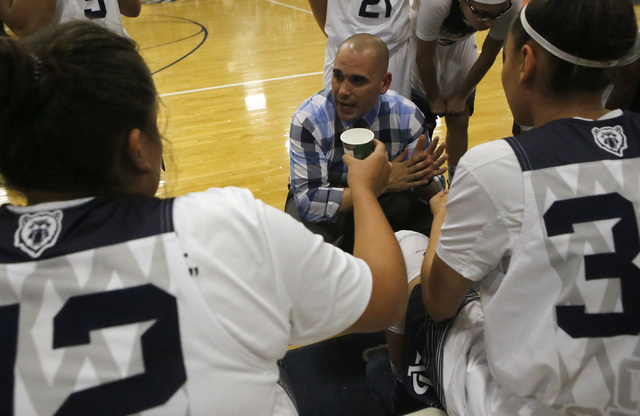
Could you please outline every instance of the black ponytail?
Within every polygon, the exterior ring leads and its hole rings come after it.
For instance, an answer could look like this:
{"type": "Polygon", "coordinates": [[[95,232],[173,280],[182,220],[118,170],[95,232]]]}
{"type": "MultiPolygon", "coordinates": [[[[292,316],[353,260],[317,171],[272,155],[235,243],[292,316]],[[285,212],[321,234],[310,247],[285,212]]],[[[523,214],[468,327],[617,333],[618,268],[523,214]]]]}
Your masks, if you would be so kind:
{"type": "Polygon", "coordinates": [[[0,172],[7,186],[18,191],[39,190],[95,193],[107,193],[119,184],[118,165],[122,147],[129,131],[137,127],[149,136],[160,140],[155,120],[157,95],[150,72],[131,40],[116,35],[96,25],[84,22],[73,22],[48,28],[22,40],[0,39],[0,122],[0,172]]]}
{"type": "MultiPolygon", "coordinates": [[[[633,49],[638,31],[633,5],[630,0],[531,0],[526,7],[526,17],[531,27],[550,43],[562,51],[580,58],[596,61],[609,61],[621,59],[633,49]]],[[[604,89],[611,81],[611,70],[607,69],[580,66],[567,62],[549,54],[551,70],[549,90],[552,94],[560,95],[571,93],[604,89]]],[[[518,49],[531,39],[524,29],[519,15],[514,21],[512,28],[514,47],[518,49]]]]}

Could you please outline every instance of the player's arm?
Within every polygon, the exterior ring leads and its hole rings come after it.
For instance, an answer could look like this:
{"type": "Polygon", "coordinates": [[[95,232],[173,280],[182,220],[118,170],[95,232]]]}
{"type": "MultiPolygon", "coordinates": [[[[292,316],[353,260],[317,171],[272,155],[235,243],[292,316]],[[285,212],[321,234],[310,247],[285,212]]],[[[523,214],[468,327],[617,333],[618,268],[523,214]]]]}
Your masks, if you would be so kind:
{"type": "Polygon", "coordinates": [[[37,31],[38,29],[47,25],[54,19],[56,11],[56,0],[0,0],[0,18],[6,25],[10,29],[19,37],[24,37],[37,31]]]}
{"type": "Polygon", "coordinates": [[[423,302],[428,313],[435,321],[441,321],[455,316],[464,297],[472,285],[473,282],[463,277],[439,258],[437,253],[434,258],[432,267],[429,275],[422,275],[423,298],[423,302]]]}
{"type": "Polygon", "coordinates": [[[119,9],[121,14],[127,17],[138,17],[141,11],[141,0],[118,0],[119,9]]]}
{"type": "Polygon", "coordinates": [[[372,274],[373,285],[371,297],[365,311],[349,330],[358,332],[379,331],[400,320],[406,310],[408,298],[408,290],[404,260],[395,236],[377,200],[388,179],[390,165],[384,145],[377,140],[374,152],[364,160],[358,160],[346,154],[343,158],[348,167],[348,181],[353,203],[355,229],[354,230],[354,256],[363,259],[368,265],[372,274]]]}
{"type": "Polygon", "coordinates": [[[427,95],[431,111],[437,114],[442,114],[446,113],[446,108],[444,100],[440,95],[440,90],[437,81],[436,59],[435,55],[437,44],[437,40],[426,41],[418,38],[417,41],[416,60],[419,76],[427,95]]]}
{"type": "Polygon", "coordinates": [[[349,187],[345,187],[343,190],[340,205],[337,211],[338,214],[342,214],[350,212],[353,210],[353,203],[351,193],[351,191],[349,187]]]}
{"type": "Polygon", "coordinates": [[[430,199],[430,204],[434,217],[430,238],[421,271],[421,278],[423,302],[428,313],[435,321],[441,321],[455,316],[460,305],[473,282],[465,278],[440,259],[436,253],[436,247],[440,238],[440,231],[446,215],[445,204],[447,200],[448,191],[444,191],[430,199]]]}
{"type": "Polygon", "coordinates": [[[326,34],[324,29],[326,22],[327,4],[327,0],[309,0],[310,7],[314,17],[318,25],[326,37],[326,34]]]}
{"type": "Polygon", "coordinates": [[[447,103],[447,109],[452,112],[456,113],[464,110],[466,99],[472,92],[483,78],[494,63],[498,54],[503,46],[504,41],[495,39],[488,35],[483,44],[481,53],[462,83],[457,89],[455,94],[447,103]]]}

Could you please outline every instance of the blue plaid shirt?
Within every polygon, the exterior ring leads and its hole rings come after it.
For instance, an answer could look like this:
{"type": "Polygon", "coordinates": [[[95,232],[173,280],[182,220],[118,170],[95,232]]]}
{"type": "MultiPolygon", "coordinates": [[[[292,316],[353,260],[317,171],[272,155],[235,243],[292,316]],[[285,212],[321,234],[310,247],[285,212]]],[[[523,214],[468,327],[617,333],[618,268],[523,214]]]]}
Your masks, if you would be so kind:
{"type": "MultiPolygon", "coordinates": [[[[331,90],[327,89],[314,95],[301,104],[293,117],[290,130],[290,183],[301,218],[311,222],[334,221],[342,198],[343,188],[347,186],[347,166],[342,162],[343,150],[339,137],[343,131],[354,126],[355,122],[347,123],[338,118],[331,90]]],[[[407,145],[412,153],[420,134],[427,134],[424,124],[424,117],[420,110],[410,101],[390,89],[386,94],[381,95],[373,109],[363,117],[377,139],[385,144],[390,160],[395,159],[407,145]]],[[[445,181],[443,175],[436,177],[439,189],[444,189],[445,181]]]]}

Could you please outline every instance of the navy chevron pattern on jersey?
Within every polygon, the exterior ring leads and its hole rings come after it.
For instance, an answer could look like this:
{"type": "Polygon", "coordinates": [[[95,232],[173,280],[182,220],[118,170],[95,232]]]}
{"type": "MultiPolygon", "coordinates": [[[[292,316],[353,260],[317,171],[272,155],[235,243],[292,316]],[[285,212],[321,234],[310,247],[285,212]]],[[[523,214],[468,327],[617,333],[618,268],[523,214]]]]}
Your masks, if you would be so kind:
{"type": "Polygon", "coordinates": [[[611,160],[628,159],[640,157],[640,114],[624,112],[622,116],[604,120],[592,121],[577,119],[565,119],[555,120],[521,135],[505,139],[512,147],[524,171],[536,170],[573,164],[604,160],[611,160]],[[561,141],[563,146],[557,146],[561,141]]]}
{"type": "Polygon", "coordinates": [[[0,263],[15,263],[61,256],[72,253],[173,231],[172,209],[173,199],[162,200],[138,196],[127,196],[114,199],[97,198],[87,203],[61,210],[53,208],[33,214],[29,212],[10,208],[6,205],[0,208],[0,248],[0,263]]]}

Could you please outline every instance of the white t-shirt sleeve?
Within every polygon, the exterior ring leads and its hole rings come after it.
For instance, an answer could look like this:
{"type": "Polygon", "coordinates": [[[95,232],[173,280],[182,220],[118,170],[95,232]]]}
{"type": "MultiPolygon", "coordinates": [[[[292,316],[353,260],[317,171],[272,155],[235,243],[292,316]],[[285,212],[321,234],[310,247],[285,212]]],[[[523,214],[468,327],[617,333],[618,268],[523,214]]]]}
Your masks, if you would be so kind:
{"type": "Polygon", "coordinates": [[[255,199],[249,190],[235,188],[213,189],[204,192],[196,193],[177,198],[174,207],[174,222],[176,231],[187,255],[190,266],[198,269],[198,275],[193,279],[213,313],[239,341],[250,349],[268,356],[278,356],[290,344],[303,344],[317,341],[335,335],[351,326],[361,315],[368,304],[372,289],[371,273],[366,263],[324,242],[289,215],[255,199]]]}
{"type": "Polygon", "coordinates": [[[416,26],[416,36],[423,41],[430,41],[437,40],[439,36],[441,27],[444,21],[450,12],[451,4],[451,0],[423,0],[420,5],[417,17],[416,26]]]}
{"type": "Polygon", "coordinates": [[[264,212],[269,219],[266,231],[274,261],[274,271],[283,284],[278,287],[285,291],[281,297],[290,304],[291,340],[293,344],[306,344],[327,338],[347,329],[362,315],[370,300],[372,289],[372,278],[370,269],[366,263],[323,241],[321,237],[310,232],[300,223],[288,215],[284,215],[275,209],[269,209],[264,212]]]}
{"type": "Polygon", "coordinates": [[[479,281],[498,265],[504,257],[511,254],[510,250],[518,236],[523,213],[522,196],[523,192],[522,177],[515,156],[506,141],[500,140],[471,148],[463,157],[457,167],[455,178],[448,196],[447,213],[436,252],[441,259],[465,278],[475,281],[479,281]]]}

